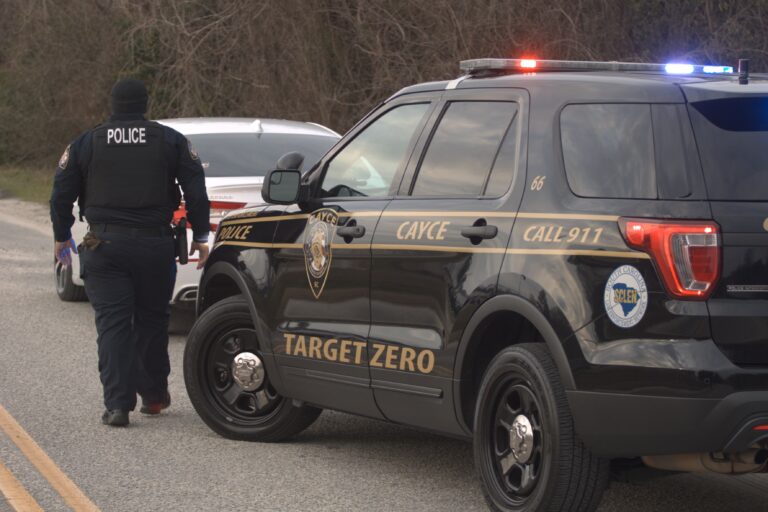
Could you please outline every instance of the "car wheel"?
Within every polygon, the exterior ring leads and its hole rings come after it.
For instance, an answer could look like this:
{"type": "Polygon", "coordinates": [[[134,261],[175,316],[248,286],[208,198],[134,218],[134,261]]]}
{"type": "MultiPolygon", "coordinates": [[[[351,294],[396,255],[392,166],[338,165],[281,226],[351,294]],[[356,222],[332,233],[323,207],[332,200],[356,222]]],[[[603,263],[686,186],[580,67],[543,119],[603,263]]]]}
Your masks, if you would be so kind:
{"type": "Polygon", "coordinates": [[[59,261],[54,261],[54,274],[56,290],[58,296],[62,301],[73,302],[79,302],[87,300],[85,288],[74,284],[72,280],[72,266],[63,266],[59,261]]]}
{"type": "Polygon", "coordinates": [[[588,512],[596,509],[608,482],[609,462],[591,454],[574,432],[573,421],[557,369],[545,344],[529,343],[506,348],[493,359],[483,378],[476,407],[474,447],[475,461],[486,500],[493,511],[509,511],[588,512]]]}
{"type": "Polygon", "coordinates": [[[291,400],[280,396],[271,383],[262,359],[247,302],[239,296],[220,301],[204,312],[193,326],[186,343],[184,355],[184,378],[188,394],[195,409],[206,424],[218,434],[231,439],[268,442],[280,441],[295,436],[313,423],[322,411],[306,405],[298,406],[291,400]]]}

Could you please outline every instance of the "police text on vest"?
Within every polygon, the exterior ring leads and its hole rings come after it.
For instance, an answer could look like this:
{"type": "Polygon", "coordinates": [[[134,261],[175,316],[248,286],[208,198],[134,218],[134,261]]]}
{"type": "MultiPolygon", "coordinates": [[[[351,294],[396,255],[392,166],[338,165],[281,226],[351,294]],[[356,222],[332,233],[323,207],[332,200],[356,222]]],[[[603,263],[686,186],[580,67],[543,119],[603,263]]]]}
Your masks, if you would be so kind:
{"type": "Polygon", "coordinates": [[[144,127],[136,127],[132,128],[116,128],[107,130],[107,144],[141,144],[146,143],[146,132],[144,127]]]}

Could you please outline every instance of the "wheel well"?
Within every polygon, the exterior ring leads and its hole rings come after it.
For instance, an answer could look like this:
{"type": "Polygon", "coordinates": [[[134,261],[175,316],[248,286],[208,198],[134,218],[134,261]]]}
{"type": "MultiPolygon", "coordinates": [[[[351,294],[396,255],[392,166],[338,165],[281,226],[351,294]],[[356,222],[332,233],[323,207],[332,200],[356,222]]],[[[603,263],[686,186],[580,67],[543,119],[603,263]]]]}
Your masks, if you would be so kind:
{"type": "Polygon", "coordinates": [[[482,322],[471,336],[462,367],[461,378],[461,404],[463,419],[468,427],[473,428],[473,419],[477,396],[485,372],[493,358],[503,349],[520,343],[539,342],[544,342],[543,337],[533,324],[521,315],[513,312],[501,311],[491,315],[482,322]]]}
{"type": "Polygon", "coordinates": [[[201,298],[199,314],[214,304],[228,297],[239,295],[242,293],[236,282],[231,278],[224,274],[217,274],[210,279],[206,284],[205,290],[201,298]]]}

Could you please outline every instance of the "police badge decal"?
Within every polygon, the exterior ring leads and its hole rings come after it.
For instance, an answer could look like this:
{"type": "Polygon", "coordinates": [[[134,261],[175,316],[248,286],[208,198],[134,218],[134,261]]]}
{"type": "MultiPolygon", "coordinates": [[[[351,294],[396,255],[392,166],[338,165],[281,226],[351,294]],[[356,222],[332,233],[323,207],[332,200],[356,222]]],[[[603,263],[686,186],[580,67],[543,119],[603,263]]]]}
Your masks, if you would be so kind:
{"type": "Polygon", "coordinates": [[[329,209],[320,209],[309,215],[305,232],[303,247],[306,271],[311,291],[317,300],[322,293],[328,277],[332,258],[332,243],[338,223],[338,215],[336,211],[329,209]]]}
{"type": "Polygon", "coordinates": [[[65,150],[60,159],[58,163],[58,167],[61,169],[66,169],[69,160],[70,150],[71,145],[68,145],[65,150]]]}
{"type": "Polygon", "coordinates": [[[193,147],[191,141],[187,138],[187,143],[190,156],[194,161],[198,161],[199,159],[199,155],[195,149],[193,147]]]}

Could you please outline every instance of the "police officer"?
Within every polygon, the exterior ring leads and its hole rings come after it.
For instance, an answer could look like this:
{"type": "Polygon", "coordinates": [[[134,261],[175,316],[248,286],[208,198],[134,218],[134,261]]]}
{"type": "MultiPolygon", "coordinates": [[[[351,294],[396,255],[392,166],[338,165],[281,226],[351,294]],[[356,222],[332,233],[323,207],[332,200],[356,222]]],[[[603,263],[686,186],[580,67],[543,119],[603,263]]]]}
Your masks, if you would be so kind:
{"type": "Polygon", "coordinates": [[[129,412],[135,409],[137,392],[142,398],[141,413],[156,414],[171,404],[166,382],[170,371],[168,352],[169,303],[176,278],[175,247],[170,226],[173,213],[180,201],[179,184],[183,190],[188,219],[194,231],[190,255],[199,252],[198,268],[202,268],[208,255],[209,205],[201,163],[186,138],[175,130],[145,119],[148,99],[147,90],[141,81],[128,78],[117,82],[112,89],[112,115],[108,121],[82,134],[67,147],[59,162],[50,202],[55,242],[55,255],[63,263],[68,263],[68,250],[74,247],[70,230],[74,220],[72,209],[76,198],[89,226],[89,231],[80,247],[81,270],[87,294],[94,310],[97,332],[99,368],[106,409],[101,420],[106,425],[123,426],[129,424],[129,412]]]}

